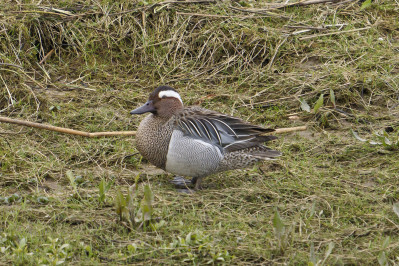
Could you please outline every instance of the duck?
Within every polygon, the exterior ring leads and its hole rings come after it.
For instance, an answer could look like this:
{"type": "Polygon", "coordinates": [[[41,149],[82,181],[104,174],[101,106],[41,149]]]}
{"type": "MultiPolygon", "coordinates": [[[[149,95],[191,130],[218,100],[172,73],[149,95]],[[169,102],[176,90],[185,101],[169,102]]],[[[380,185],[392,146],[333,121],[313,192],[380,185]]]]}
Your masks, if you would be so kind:
{"type": "Polygon", "coordinates": [[[172,87],[163,85],[156,88],[150,95],[146,103],[130,112],[133,115],[149,113],[139,124],[135,137],[136,147],[140,154],[153,165],[177,176],[172,182],[177,186],[192,186],[194,190],[199,190],[203,179],[208,176],[219,172],[250,167],[261,161],[275,159],[283,154],[266,146],[263,143],[276,139],[276,136],[266,134],[275,131],[274,129],[266,128],[248,123],[239,118],[231,116],[196,106],[185,107],[179,93],[172,87]],[[191,180],[184,179],[191,176],[191,180]]]}

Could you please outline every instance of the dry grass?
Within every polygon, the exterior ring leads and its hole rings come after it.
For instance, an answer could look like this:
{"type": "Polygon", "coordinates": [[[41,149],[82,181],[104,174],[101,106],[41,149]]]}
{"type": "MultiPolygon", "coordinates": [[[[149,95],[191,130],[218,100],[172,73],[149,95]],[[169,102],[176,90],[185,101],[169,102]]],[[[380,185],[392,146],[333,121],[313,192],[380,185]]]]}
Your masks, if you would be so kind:
{"type": "Polygon", "coordinates": [[[137,155],[133,139],[124,137],[89,139],[5,124],[0,124],[0,263],[7,264],[121,264],[125,263],[254,264],[399,264],[398,238],[399,218],[392,208],[399,196],[398,118],[399,112],[399,41],[398,2],[380,0],[363,10],[358,2],[350,1],[287,7],[261,1],[199,1],[195,3],[146,1],[66,1],[4,1],[0,3],[0,115],[88,131],[110,131],[135,130],[142,117],[130,117],[129,112],[147,98],[149,92],[162,83],[174,86],[180,91],[187,105],[194,104],[241,117],[251,122],[273,127],[309,125],[310,131],[282,136],[274,145],[285,154],[280,160],[247,170],[218,174],[205,180],[206,189],[193,195],[178,194],[168,182],[171,176],[150,166],[137,155]],[[139,174],[138,203],[143,197],[143,186],[149,184],[154,194],[154,230],[120,221],[113,205],[120,189],[124,195],[139,174]],[[385,131],[392,144],[384,146],[358,142],[350,132],[351,128],[367,139],[378,139],[372,134],[385,131]],[[320,94],[324,94],[324,105],[316,112],[308,113],[300,109],[300,97],[313,108],[320,94]],[[100,201],[99,186],[101,180],[110,185],[104,202],[100,201]],[[74,180],[69,180],[67,173],[73,173],[74,180]],[[335,96],[335,107],[331,97],[331,90],[335,96]],[[278,210],[281,220],[274,216],[278,210]]]}

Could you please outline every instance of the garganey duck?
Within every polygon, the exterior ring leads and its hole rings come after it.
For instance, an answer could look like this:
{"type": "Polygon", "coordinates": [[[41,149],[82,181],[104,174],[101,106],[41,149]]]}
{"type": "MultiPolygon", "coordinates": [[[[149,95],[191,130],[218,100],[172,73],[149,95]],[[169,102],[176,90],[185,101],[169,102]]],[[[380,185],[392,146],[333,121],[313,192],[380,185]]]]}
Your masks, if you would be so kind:
{"type": "Polygon", "coordinates": [[[168,86],[160,86],[151,93],[147,102],[142,106],[129,113],[134,114],[151,113],[141,121],[136,134],[136,146],[141,155],[154,165],[170,173],[182,176],[192,177],[191,181],[176,177],[172,183],[179,185],[186,185],[191,183],[195,189],[199,189],[203,178],[214,173],[235,169],[250,167],[259,161],[272,159],[282,154],[263,145],[263,143],[277,138],[277,137],[263,135],[274,131],[274,129],[269,129],[247,123],[241,119],[198,107],[184,107],[181,97],[176,90],[168,86]]]}

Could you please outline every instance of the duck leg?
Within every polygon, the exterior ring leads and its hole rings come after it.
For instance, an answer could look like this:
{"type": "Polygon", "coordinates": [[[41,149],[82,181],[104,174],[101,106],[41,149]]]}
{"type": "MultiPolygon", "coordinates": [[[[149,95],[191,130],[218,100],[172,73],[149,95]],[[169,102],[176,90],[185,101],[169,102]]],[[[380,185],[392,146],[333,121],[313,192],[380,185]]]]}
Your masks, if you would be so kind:
{"type": "Polygon", "coordinates": [[[202,189],[201,185],[202,181],[202,178],[193,178],[191,181],[194,186],[194,190],[198,190],[202,189]]]}

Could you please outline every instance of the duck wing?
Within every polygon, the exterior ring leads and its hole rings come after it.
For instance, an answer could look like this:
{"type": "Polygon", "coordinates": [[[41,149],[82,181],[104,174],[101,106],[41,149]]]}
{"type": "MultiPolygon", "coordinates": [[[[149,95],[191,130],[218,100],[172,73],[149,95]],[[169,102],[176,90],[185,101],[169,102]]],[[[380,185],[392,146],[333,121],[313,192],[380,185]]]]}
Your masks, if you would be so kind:
{"type": "Polygon", "coordinates": [[[184,134],[217,145],[227,152],[231,152],[261,145],[262,143],[278,138],[274,136],[265,136],[264,134],[275,131],[274,129],[270,129],[250,124],[238,118],[201,108],[197,107],[184,108],[180,113],[175,116],[175,123],[178,129],[184,132],[184,134]]]}

